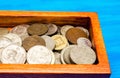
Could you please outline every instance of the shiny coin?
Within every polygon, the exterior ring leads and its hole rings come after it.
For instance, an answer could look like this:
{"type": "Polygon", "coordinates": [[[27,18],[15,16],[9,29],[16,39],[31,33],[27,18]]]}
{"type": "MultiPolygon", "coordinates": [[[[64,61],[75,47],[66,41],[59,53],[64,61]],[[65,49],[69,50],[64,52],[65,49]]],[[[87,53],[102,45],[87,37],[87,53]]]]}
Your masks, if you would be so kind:
{"type": "Polygon", "coordinates": [[[24,39],[23,42],[23,48],[24,46],[25,50],[28,50],[32,47],[36,45],[41,45],[45,46],[46,44],[44,39],[36,35],[32,35],[34,36],[30,36],[24,39]]]}
{"type": "Polygon", "coordinates": [[[43,35],[45,36],[41,36],[41,38],[43,38],[45,40],[46,46],[48,49],[53,50],[55,46],[55,41],[49,36],[43,35]]]}
{"type": "Polygon", "coordinates": [[[73,63],[74,62],[76,64],[93,64],[94,63],[96,59],[96,55],[94,51],[89,47],[85,46],[77,46],[79,47],[75,47],[71,49],[70,53],[70,57],[73,63]]]}
{"type": "Polygon", "coordinates": [[[4,35],[8,33],[9,32],[7,28],[0,28],[0,35],[4,35]]]}
{"type": "Polygon", "coordinates": [[[46,34],[47,35],[51,35],[57,32],[58,28],[55,24],[47,24],[48,28],[48,30],[46,34]]]}
{"type": "Polygon", "coordinates": [[[3,50],[1,54],[1,62],[5,64],[24,64],[24,63],[26,59],[26,51],[24,50],[25,49],[17,45],[10,45],[4,49],[3,50]]]}
{"type": "Polygon", "coordinates": [[[55,40],[56,43],[55,46],[55,50],[60,50],[66,47],[68,44],[67,40],[64,36],[60,35],[55,35],[51,37],[55,40]]]}
{"type": "Polygon", "coordinates": [[[60,53],[56,52],[54,52],[55,58],[55,64],[62,64],[61,61],[60,56],[62,55],[60,53]]]}
{"type": "Polygon", "coordinates": [[[73,26],[69,25],[66,25],[62,26],[60,31],[63,36],[65,36],[66,32],[71,28],[73,28],[73,26]]]}
{"type": "Polygon", "coordinates": [[[90,40],[86,38],[82,37],[81,37],[77,39],[77,42],[78,46],[83,46],[84,45],[85,46],[92,47],[92,44],[90,40]]]}
{"type": "Polygon", "coordinates": [[[48,30],[48,28],[45,24],[35,23],[36,24],[32,24],[30,27],[29,26],[27,30],[29,34],[34,35],[41,35],[45,34],[48,30]]]}
{"type": "Polygon", "coordinates": [[[9,33],[3,36],[11,40],[13,44],[15,44],[19,46],[23,45],[22,44],[22,41],[20,37],[16,34],[12,33],[9,33]]]}
{"type": "Polygon", "coordinates": [[[52,54],[50,50],[43,46],[37,45],[35,46],[34,46],[28,50],[27,57],[27,62],[30,64],[51,64],[52,59],[52,55],[50,54],[52,54]]]}
{"type": "Polygon", "coordinates": [[[27,32],[27,28],[30,26],[26,24],[20,24],[22,25],[18,25],[12,28],[13,29],[9,32],[14,33],[20,36],[23,41],[26,37],[28,37],[29,36],[27,32]]]}
{"type": "Polygon", "coordinates": [[[82,30],[77,28],[70,28],[66,33],[66,37],[71,43],[75,43],[76,44],[77,43],[77,39],[81,37],[83,37],[87,38],[87,37],[86,33],[82,30]]]}

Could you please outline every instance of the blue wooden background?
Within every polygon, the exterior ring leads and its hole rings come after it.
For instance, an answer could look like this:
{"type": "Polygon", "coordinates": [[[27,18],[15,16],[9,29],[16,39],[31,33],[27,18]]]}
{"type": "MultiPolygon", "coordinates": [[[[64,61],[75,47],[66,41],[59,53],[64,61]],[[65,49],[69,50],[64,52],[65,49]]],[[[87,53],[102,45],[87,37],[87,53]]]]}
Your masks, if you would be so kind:
{"type": "Polygon", "coordinates": [[[120,14],[120,0],[0,0],[0,10],[20,10],[37,11],[65,11],[86,12],[97,12],[99,16],[100,24],[102,29],[102,33],[104,38],[105,43],[108,56],[111,68],[112,73],[110,78],[120,78],[120,46],[120,14]]]}

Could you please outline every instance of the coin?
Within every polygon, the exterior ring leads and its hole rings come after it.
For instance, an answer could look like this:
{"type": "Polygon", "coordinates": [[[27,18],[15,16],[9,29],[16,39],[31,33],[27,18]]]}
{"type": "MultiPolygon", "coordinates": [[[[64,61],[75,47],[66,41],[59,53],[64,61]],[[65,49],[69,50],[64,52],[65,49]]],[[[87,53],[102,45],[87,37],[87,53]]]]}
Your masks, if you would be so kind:
{"type": "Polygon", "coordinates": [[[63,36],[65,36],[66,32],[71,28],[73,28],[73,26],[71,25],[66,25],[62,26],[60,31],[63,36]]]}
{"type": "Polygon", "coordinates": [[[40,37],[43,38],[45,40],[46,46],[48,49],[53,50],[55,46],[55,42],[50,36],[44,35],[40,37]]]}
{"type": "Polygon", "coordinates": [[[56,43],[55,46],[55,50],[60,50],[66,47],[68,44],[67,40],[64,36],[60,35],[55,35],[51,37],[55,40],[56,43]]]}
{"type": "Polygon", "coordinates": [[[57,32],[58,28],[55,24],[47,24],[48,28],[48,30],[46,34],[47,35],[52,35],[57,32]]]}
{"type": "Polygon", "coordinates": [[[13,44],[8,46],[4,49],[3,50],[1,54],[1,62],[5,64],[24,64],[24,63],[26,59],[26,52],[23,47],[21,47],[17,45],[15,45],[13,44]]]}
{"type": "Polygon", "coordinates": [[[9,32],[7,28],[0,28],[0,35],[4,35],[8,33],[9,32]]]}
{"type": "Polygon", "coordinates": [[[61,61],[60,56],[62,55],[60,53],[56,52],[54,52],[55,58],[55,64],[62,64],[61,61]]]}
{"type": "Polygon", "coordinates": [[[45,34],[48,30],[48,28],[45,24],[35,23],[33,24],[29,27],[28,28],[27,30],[29,34],[34,35],[41,35],[45,34]]]}
{"type": "Polygon", "coordinates": [[[37,46],[34,46],[28,50],[27,57],[27,62],[30,64],[50,64],[52,59],[51,51],[45,47],[40,45],[35,45],[37,46]]]}
{"type": "Polygon", "coordinates": [[[29,36],[27,32],[27,28],[30,26],[26,24],[20,24],[22,25],[18,25],[12,28],[12,31],[11,29],[10,33],[14,33],[20,36],[23,41],[26,37],[28,37],[29,36]]]}
{"type": "Polygon", "coordinates": [[[16,34],[12,33],[9,33],[3,36],[11,40],[13,44],[15,44],[19,46],[23,45],[22,44],[22,41],[20,37],[16,34]]]}
{"type": "Polygon", "coordinates": [[[80,46],[85,46],[92,47],[92,44],[90,40],[86,38],[82,37],[81,37],[77,39],[77,44],[80,46]]]}
{"type": "Polygon", "coordinates": [[[84,37],[87,38],[87,37],[86,33],[82,30],[77,28],[70,28],[66,33],[66,38],[72,43],[76,44],[77,43],[77,39],[80,37],[84,37]]]}
{"type": "Polygon", "coordinates": [[[24,46],[25,50],[28,50],[32,47],[36,45],[41,45],[45,46],[46,44],[45,45],[45,40],[39,36],[35,35],[31,36],[30,36],[24,39],[23,42],[23,48],[24,46]]]}
{"type": "Polygon", "coordinates": [[[94,63],[96,59],[96,55],[94,51],[89,47],[85,46],[79,46],[72,48],[70,52],[70,58],[72,61],[73,62],[76,64],[93,64],[94,63]]]}

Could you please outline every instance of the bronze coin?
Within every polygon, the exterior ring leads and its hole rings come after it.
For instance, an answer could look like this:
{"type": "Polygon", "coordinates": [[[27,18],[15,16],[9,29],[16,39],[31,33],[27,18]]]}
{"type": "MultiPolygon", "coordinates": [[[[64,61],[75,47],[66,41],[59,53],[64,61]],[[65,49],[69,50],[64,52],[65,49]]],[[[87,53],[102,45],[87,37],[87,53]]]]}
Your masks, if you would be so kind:
{"type": "Polygon", "coordinates": [[[34,35],[41,35],[45,34],[48,30],[48,27],[44,24],[39,23],[35,23],[36,24],[32,24],[30,27],[29,26],[27,30],[29,34],[34,35]]]}
{"type": "Polygon", "coordinates": [[[66,33],[66,37],[71,43],[75,43],[76,44],[77,43],[77,39],[81,37],[83,37],[87,38],[87,34],[82,30],[77,28],[70,28],[66,33]]]}
{"type": "Polygon", "coordinates": [[[32,47],[36,45],[41,45],[45,46],[45,42],[44,39],[36,35],[32,35],[34,36],[30,36],[24,39],[23,42],[23,47],[27,50],[28,50],[32,47]]]}

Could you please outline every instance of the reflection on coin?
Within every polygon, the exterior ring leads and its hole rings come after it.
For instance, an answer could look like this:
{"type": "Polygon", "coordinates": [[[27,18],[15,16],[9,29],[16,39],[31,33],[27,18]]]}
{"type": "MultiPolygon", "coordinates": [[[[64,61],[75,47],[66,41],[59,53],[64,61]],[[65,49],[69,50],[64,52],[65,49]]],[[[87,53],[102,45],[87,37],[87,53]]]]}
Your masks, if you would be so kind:
{"type": "Polygon", "coordinates": [[[55,58],[55,64],[61,64],[61,59],[60,58],[61,54],[57,52],[54,52],[55,58]]]}
{"type": "Polygon", "coordinates": [[[24,63],[26,59],[26,51],[24,50],[25,49],[17,45],[10,45],[4,49],[3,50],[1,54],[1,62],[5,64],[24,64],[24,63]]]}
{"type": "Polygon", "coordinates": [[[66,37],[71,43],[75,43],[76,44],[77,43],[77,39],[80,37],[84,37],[87,38],[87,37],[86,33],[82,30],[77,28],[70,28],[66,33],[66,37]]]}
{"type": "Polygon", "coordinates": [[[36,24],[32,24],[30,27],[29,26],[27,30],[29,34],[34,35],[41,35],[45,34],[48,30],[48,28],[45,24],[35,23],[36,24]]]}
{"type": "Polygon", "coordinates": [[[26,37],[28,37],[29,36],[27,32],[27,28],[30,26],[26,24],[20,24],[22,25],[18,25],[12,28],[13,29],[9,32],[14,33],[20,36],[23,41],[26,37]]]}
{"type": "Polygon", "coordinates": [[[60,35],[55,35],[51,37],[55,40],[56,43],[55,50],[60,50],[66,47],[68,44],[67,40],[64,36],[60,35]]]}
{"type": "Polygon", "coordinates": [[[23,42],[23,48],[24,46],[25,50],[28,50],[32,47],[36,45],[41,45],[45,46],[46,44],[45,45],[45,40],[42,38],[36,35],[32,35],[34,36],[30,36],[24,39],[23,42]]]}
{"type": "Polygon", "coordinates": [[[27,57],[27,62],[30,64],[50,64],[52,59],[51,51],[45,47],[43,46],[37,45],[35,46],[34,46],[28,50],[27,57]]]}
{"type": "Polygon", "coordinates": [[[48,49],[53,50],[55,46],[55,41],[50,37],[45,35],[40,37],[43,38],[45,40],[46,46],[48,49]]]}
{"type": "Polygon", "coordinates": [[[85,46],[92,47],[92,44],[90,40],[86,38],[82,37],[81,37],[77,39],[77,42],[78,46],[85,46]]]}
{"type": "Polygon", "coordinates": [[[72,62],[70,60],[70,53],[71,49],[77,46],[78,45],[69,45],[68,47],[64,48],[61,52],[61,60],[63,64],[71,64],[72,62]]]}
{"type": "Polygon", "coordinates": [[[8,33],[9,32],[7,28],[0,28],[0,35],[4,35],[8,33]]]}
{"type": "Polygon", "coordinates": [[[55,24],[47,24],[48,28],[48,30],[46,34],[47,35],[51,35],[57,32],[58,28],[55,24]]]}
{"type": "Polygon", "coordinates": [[[3,36],[11,40],[13,44],[15,44],[19,46],[23,45],[22,44],[22,41],[20,37],[16,34],[12,33],[9,33],[3,36]]]}
{"type": "Polygon", "coordinates": [[[65,25],[61,27],[61,33],[64,37],[66,33],[70,28],[73,28],[73,26],[69,25],[65,25]]]}
{"type": "Polygon", "coordinates": [[[81,29],[87,34],[87,37],[89,37],[89,32],[86,28],[78,26],[79,27],[75,27],[81,29]]]}
{"type": "Polygon", "coordinates": [[[76,64],[93,64],[94,63],[96,59],[96,55],[94,51],[89,47],[85,46],[77,46],[79,47],[75,47],[71,49],[70,53],[70,57],[73,63],[74,62],[76,64]]]}

